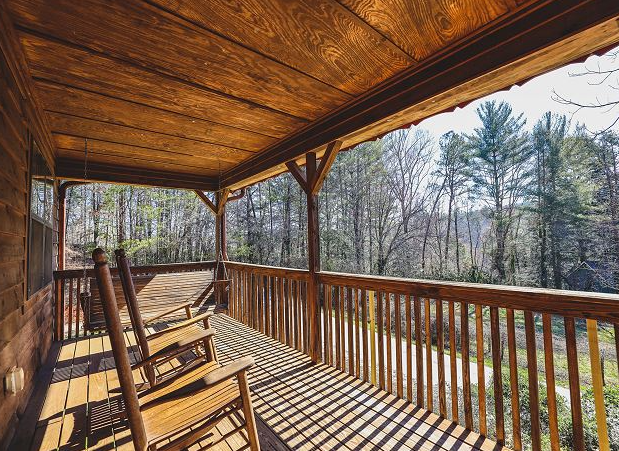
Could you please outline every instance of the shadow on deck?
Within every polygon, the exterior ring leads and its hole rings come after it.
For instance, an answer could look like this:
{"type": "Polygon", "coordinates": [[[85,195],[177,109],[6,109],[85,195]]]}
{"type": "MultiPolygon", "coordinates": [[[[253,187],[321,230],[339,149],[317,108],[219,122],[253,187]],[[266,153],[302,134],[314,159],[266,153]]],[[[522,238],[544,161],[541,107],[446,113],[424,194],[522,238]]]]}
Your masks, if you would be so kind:
{"type": "MultiPolygon", "coordinates": [[[[326,365],[314,365],[307,356],[257,332],[223,314],[217,314],[211,323],[217,332],[216,343],[220,361],[224,363],[244,355],[253,355],[257,365],[250,371],[250,382],[263,450],[297,449],[302,450],[409,450],[496,449],[496,444],[454,423],[413,405],[326,365]]],[[[85,338],[57,343],[53,349],[52,356],[41,372],[39,381],[18,433],[10,450],[69,450],[92,449],[99,450],[132,449],[128,425],[115,415],[123,409],[109,341],[106,335],[95,335],[85,338]]],[[[192,449],[203,449],[237,425],[225,422],[192,449]]],[[[230,451],[243,448],[246,443],[238,434],[212,448],[230,451]]],[[[129,333],[126,339],[132,344],[135,338],[129,333]]]]}

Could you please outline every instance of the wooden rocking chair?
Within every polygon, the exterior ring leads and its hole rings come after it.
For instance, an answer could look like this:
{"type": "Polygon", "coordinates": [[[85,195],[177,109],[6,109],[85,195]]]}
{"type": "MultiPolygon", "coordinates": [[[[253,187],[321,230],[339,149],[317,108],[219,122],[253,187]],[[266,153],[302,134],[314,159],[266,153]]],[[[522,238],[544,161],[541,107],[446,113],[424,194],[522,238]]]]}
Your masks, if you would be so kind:
{"type": "Polygon", "coordinates": [[[95,275],[102,298],[105,318],[135,450],[140,451],[164,450],[168,451],[185,449],[200,440],[223,419],[233,415],[244,420],[240,425],[224,435],[218,442],[245,428],[248,438],[248,446],[251,451],[259,451],[260,447],[246,373],[254,364],[252,357],[244,357],[222,367],[216,361],[204,362],[142,392],[138,395],[125,342],[111,275],[104,251],[96,248],[92,255],[95,263],[95,275]]]}
{"type": "MultiPolygon", "coordinates": [[[[205,313],[178,323],[173,326],[147,336],[145,329],[145,323],[142,318],[130,269],[129,261],[123,249],[119,249],[115,252],[122,288],[131,322],[141,356],[141,361],[137,366],[143,367],[149,384],[153,386],[170,373],[165,373],[157,377],[155,370],[157,366],[167,362],[192,349],[196,351],[196,357],[200,359],[205,357],[207,361],[216,361],[217,357],[214,342],[214,333],[210,327],[209,319],[213,314],[205,313]],[[200,343],[204,345],[205,355],[201,354],[199,347],[200,343]],[[199,326],[200,321],[204,324],[204,330],[199,326]]],[[[179,371],[176,367],[172,372],[179,371]]]]}

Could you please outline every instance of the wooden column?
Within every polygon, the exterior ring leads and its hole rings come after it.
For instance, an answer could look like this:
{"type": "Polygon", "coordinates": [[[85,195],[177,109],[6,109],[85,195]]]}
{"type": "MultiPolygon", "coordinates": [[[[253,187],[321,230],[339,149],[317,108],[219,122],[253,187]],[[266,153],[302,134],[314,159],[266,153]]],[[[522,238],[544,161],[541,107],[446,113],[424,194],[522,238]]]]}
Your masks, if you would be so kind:
{"type": "Polygon", "coordinates": [[[314,363],[320,361],[320,349],[321,345],[320,334],[320,320],[319,295],[320,289],[318,279],[320,268],[319,222],[317,205],[318,194],[328,172],[334,161],[341,146],[341,142],[335,141],[328,145],[319,165],[317,165],[317,156],[315,152],[308,152],[305,157],[305,175],[295,161],[291,161],[286,164],[289,170],[306,194],[307,210],[308,261],[309,278],[307,292],[309,340],[309,346],[308,353],[314,363]]]}
{"type": "MultiPolygon", "coordinates": [[[[241,189],[237,194],[230,196],[230,190],[225,189],[215,192],[215,199],[214,203],[203,191],[195,190],[198,196],[209,208],[215,214],[215,242],[216,264],[217,272],[215,279],[217,281],[223,281],[225,277],[224,266],[220,262],[228,260],[227,251],[226,226],[225,206],[229,202],[234,201],[242,198],[245,194],[245,189],[241,189]]],[[[216,304],[227,304],[227,300],[226,283],[216,283],[215,288],[216,304]]]]}
{"type": "MultiPolygon", "coordinates": [[[[317,204],[317,195],[310,190],[306,190],[307,212],[308,254],[308,259],[309,281],[307,291],[309,337],[309,355],[315,363],[319,361],[319,341],[320,336],[318,331],[320,322],[318,316],[320,312],[319,303],[319,297],[318,274],[320,267],[319,222],[317,204]]],[[[306,156],[306,174],[308,180],[313,180],[316,175],[316,153],[308,153],[306,156]]]]}

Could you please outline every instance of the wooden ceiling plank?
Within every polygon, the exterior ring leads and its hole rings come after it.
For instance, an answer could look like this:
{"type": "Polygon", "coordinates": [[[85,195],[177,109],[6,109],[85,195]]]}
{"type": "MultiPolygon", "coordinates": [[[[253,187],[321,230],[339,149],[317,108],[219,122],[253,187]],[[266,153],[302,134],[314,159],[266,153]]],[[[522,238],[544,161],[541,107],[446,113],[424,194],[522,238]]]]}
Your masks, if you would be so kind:
{"type": "MultiPolygon", "coordinates": [[[[177,162],[190,166],[193,161],[193,166],[198,167],[215,170],[220,168],[224,169],[232,166],[235,162],[224,161],[216,157],[200,155],[198,156],[168,151],[164,151],[140,146],[133,146],[120,143],[92,139],[88,139],[88,145],[89,151],[95,152],[103,155],[107,153],[111,155],[134,157],[139,157],[147,160],[152,157],[153,160],[173,163],[177,162]]],[[[54,140],[57,148],[75,151],[84,153],[85,139],[71,136],[54,134],[54,140]]]]}
{"type": "Polygon", "coordinates": [[[298,118],[223,95],[188,82],[148,71],[93,52],[84,50],[22,31],[20,37],[33,77],[47,80],[59,84],[99,93],[111,97],[122,99],[195,118],[255,132],[271,129],[270,124],[278,124],[283,133],[288,133],[308,121],[298,118]]]}
{"type": "Polygon", "coordinates": [[[59,87],[55,85],[39,81],[37,85],[42,101],[46,110],[67,115],[82,117],[103,122],[166,134],[172,133],[181,138],[194,139],[207,142],[220,142],[236,146],[243,144],[250,145],[252,139],[256,139],[259,143],[270,142],[276,142],[273,138],[262,135],[251,134],[231,128],[223,128],[209,122],[192,119],[173,113],[163,111],[81,90],[59,87]],[[226,132],[230,133],[228,142],[224,141],[226,132]]]}
{"type": "Polygon", "coordinates": [[[215,152],[229,152],[243,158],[256,152],[269,143],[275,142],[273,139],[259,139],[253,144],[248,140],[246,144],[250,149],[232,147],[232,145],[240,143],[245,144],[243,140],[234,136],[225,137],[223,132],[221,139],[215,139],[211,142],[203,140],[170,134],[152,130],[123,125],[47,110],[46,114],[48,115],[51,128],[56,132],[64,134],[118,142],[133,145],[141,145],[162,150],[174,149],[195,152],[204,149],[215,152]]]}
{"type": "Polygon", "coordinates": [[[314,119],[326,113],[348,99],[342,92],[244,48],[163,11],[145,2],[129,2],[122,0],[58,0],[51,2],[44,0],[11,0],[10,6],[14,19],[19,25],[141,65],[150,69],[193,82],[220,92],[299,117],[314,119]]]}
{"type": "MultiPolygon", "coordinates": [[[[138,102],[126,98],[118,97],[112,95],[59,82],[43,78],[34,77],[36,85],[65,92],[76,93],[74,95],[89,96],[91,100],[95,99],[103,105],[107,105],[111,103],[120,103],[128,108],[142,109],[142,115],[138,118],[148,120],[147,114],[155,115],[159,114],[178,120],[184,120],[194,123],[203,122],[211,124],[215,126],[226,126],[232,129],[236,129],[255,134],[260,134],[254,125],[254,130],[244,129],[229,123],[227,124],[219,123],[185,114],[156,106],[138,102]]],[[[293,130],[289,129],[289,124],[283,124],[279,122],[272,121],[271,123],[263,123],[262,130],[265,136],[273,138],[279,138],[289,135],[293,130]]],[[[52,109],[53,110],[63,108],[57,101],[54,108],[45,107],[46,110],[52,109]]],[[[67,114],[74,114],[70,112],[67,114]]]]}
{"type": "Polygon", "coordinates": [[[347,93],[357,95],[415,63],[414,59],[384,37],[358,17],[332,0],[300,0],[293,2],[286,0],[249,0],[234,3],[223,0],[200,2],[189,0],[151,0],[152,4],[188,20],[200,27],[218,34],[252,50],[284,64],[347,93]]]}
{"type": "MultiPolygon", "coordinates": [[[[88,181],[137,185],[154,186],[167,188],[196,189],[207,191],[213,191],[217,189],[217,178],[213,177],[168,171],[143,169],[111,164],[92,162],[88,167],[88,181]]],[[[83,180],[84,172],[83,161],[59,158],[56,162],[56,176],[68,180],[83,180]]]]}
{"type": "Polygon", "coordinates": [[[451,43],[470,34],[506,13],[516,6],[513,0],[460,0],[455,2],[451,0],[413,1],[407,0],[336,0],[346,8],[361,18],[367,23],[401,48],[418,61],[422,60],[451,43]]]}
{"type": "Polygon", "coordinates": [[[151,132],[140,131],[125,127],[93,121],[81,118],[65,117],[55,118],[61,115],[50,114],[50,121],[57,144],[61,136],[81,141],[85,139],[96,140],[151,149],[181,155],[215,159],[230,163],[237,163],[250,157],[253,153],[206,143],[163,135],[151,132]]]}
{"type": "Polygon", "coordinates": [[[458,45],[445,50],[408,71],[397,76],[329,115],[318,120],[291,136],[279,141],[261,153],[259,159],[254,157],[223,174],[222,185],[239,188],[285,170],[284,162],[310,151],[323,151],[326,143],[338,139],[344,140],[344,149],[362,141],[346,139],[361,130],[372,131],[374,137],[380,134],[375,126],[389,120],[389,127],[383,129],[384,133],[428,116],[421,115],[411,119],[410,110],[427,101],[432,102],[437,95],[451,91],[459,94],[460,103],[453,96],[437,109],[436,113],[465,101],[470,101],[571,61],[590,51],[605,47],[619,40],[616,31],[609,33],[598,26],[606,21],[616,29],[619,3],[614,0],[598,0],[594,2],[585,2],[578,0],[551,0],[529,7],[522,7],[512,16],[502,21],[497,21],[478,34],[474,34],[458,45]],[[464,85],[473,86],[486,75],[510,65],[501,78],[496,76],[474,95],[465,90],[459,92],[458,87],[464,85]],[[548,46],[570,41],[574,57],[569,59],[561,47],[555,47],[551,58],[544,51],[548,46]],[[397,116],[406,109],[410,112],[408,116],[397,116]],[[527,65],[520,62],[532,55],[527,65]],[[579,32],[580,39],[569,40],[579,32]],[[596,28],[592,35],[586,32],[592,28],[596,28]]]}
{"type": "MultiPolygon", "coordinates": [[[[112,153],[106,150],[93,150],[93,153],[89,152],[88,161],[88,166],[95,163],[124,166],[134,168],[137,170],[143,169],[148,170],[166,170],[186,174],[200,174],[206,176],[216,177],[219,172],[215,169],[201,166],[200,164],[183,164],[179,159],[173,162],[160,159],[155,154],[151,157],[137,156],[129,154],[120,155],[112,153]]],[[[77,164],[81,164],[83,169],[83,151],[70,149],[66,149],[59,147],[57,157],[73,161],[77,164]]]]}

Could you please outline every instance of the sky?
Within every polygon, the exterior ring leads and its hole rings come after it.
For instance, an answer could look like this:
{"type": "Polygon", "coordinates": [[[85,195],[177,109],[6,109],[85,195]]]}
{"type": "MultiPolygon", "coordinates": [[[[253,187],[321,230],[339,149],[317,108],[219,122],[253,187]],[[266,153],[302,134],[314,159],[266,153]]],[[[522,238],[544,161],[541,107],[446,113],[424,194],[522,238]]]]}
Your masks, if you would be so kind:
{"type": "MultiPolygon", "coordinates": [[[[588,104],[597,101],[604,102],[610,99],[619,100],[619,73],[615,74],[601,85],[596,86],[592,83],[601,80],[600,76],[575,77],[570,75],[583,72],[587,68],[594,70],[619,66],[619,61],[613,61],[609,54],[619,51],[618,47],[603,56],[591,56],[583,63],[572,64],[534,78],[521,86],[515,86],[508,90],[489,95],[453,112],[440,114],[429,118],[420,123],[418,127],[429,130],[436,138],[451,130],[458,132],[470,133],[481,124],[476,113],[476,108],[485,100],[507,101],[511,104],[515,114],[523,113],[527,121],[526,128],[530,130],[538,119],[547,111],[560,114],[566,114],[573,127],[577,123],[584,123],[590,131],[595,131],[607,128],[619,114],[619,105],[612,112],[605,109],[582,109],[577,112],[577,107],[562,104],[552,99],[553,90],[565,98],[588,104]],[[618,87],[614,90],[611,86],[618,87]]],[[[619,123],[612,128],[619,131],[619,123]]]]}

